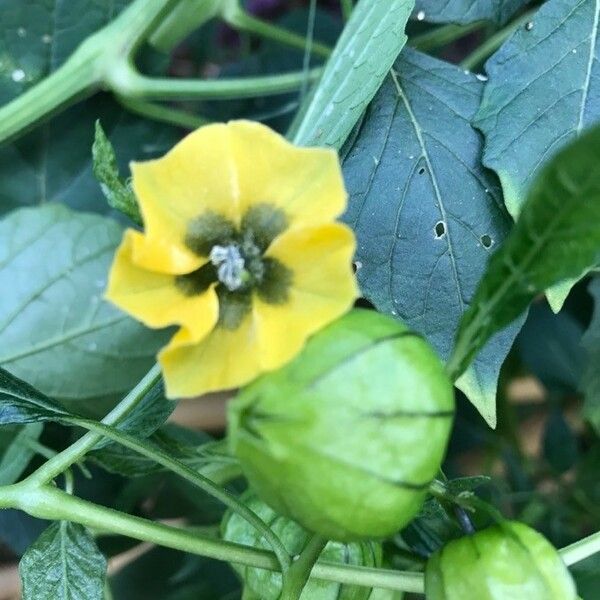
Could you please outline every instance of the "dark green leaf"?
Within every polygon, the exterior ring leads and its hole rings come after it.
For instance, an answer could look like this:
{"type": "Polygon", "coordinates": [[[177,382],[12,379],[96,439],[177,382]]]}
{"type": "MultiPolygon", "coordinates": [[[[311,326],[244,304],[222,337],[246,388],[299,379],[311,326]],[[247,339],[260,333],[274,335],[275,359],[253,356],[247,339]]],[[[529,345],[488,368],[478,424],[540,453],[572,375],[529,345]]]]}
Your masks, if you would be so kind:
{"type": "Polygon", "coordinates": [[[92,536],[80,525],[62,521],[53,523],[24,554],[19,565],[19,569],[23,585],[23,600],[102,600],[106,573],[106,559],[99,551],[92,536]]]}
{"type": "Polygon", "coordinates": [[[576,463],[578,456],[578,447],[577,440],[574,433],[569,426],[560,410],[554,408],[549,416],[544,433],[543,444],[544,456],[553,469],[558,473],[562,473],[568,470],[576,463]]]}
{"type": "MultiPolygon", "coordinates": [[[[43,423],[29,423],[23,426],[0,426],[0,485],[8,485],[17,481],[20,477],[26,468],[36,452],[32,447],[32,443],[37,441],[42,431],[43,427],[43,423]]],[[[2,379],[2,372],[0,368],[0,382],[2,379]]],[[[4,400],[0,398],[0,402],[4,405],[4,400]]]]}
{"type": "MultiPolygon", "coordinates": [[[[588,128],[600,121],[600,96],[595,89],[595,82],[600,76],[600,63],[597,52],[600,32],[598,25],[600,11],[596,0],[548,0],[539,10],[529,24],[519,29],[485,65],[489,77],[476,124],[484,133],[486,138],[484,164],[497,172],[501,180],[507,208],[514,218],[518,216],[532,183],[553,154],[588,128]]],[[[570,281],[549,292],[548,297],[554,310],[558,312],[574,282],[570,281]]],[[[574,273],[574,279],[578,278],[582,273],[574,273]]]]}
{"type": "MultiPolygon", "coordinates": [[[[132,411],[121,420],[117,426],[118,429],[132,434],[139,438],[145,438],[151,435],[165,423],[176,407],[177,402],[166,398],[165,394],[163,381],[161,380],[150,389],[132,411]]],[[[106,445],[111,444],[108,440],[104,440],[95,447],[98,449],[106,445]]]]}
{"type": "MultiPolygon", "coordinates": [[[[510,228],[510,219],[503,209],[496,178],[480,166],[481,138],[469,123],[481,101],[482,83],[475,77],[454,66],[431,58],[406,48],[395,66],[397,79],[388,78],[369,109],[344,163],[344,173],[350,196],[350,207],[344,218],[356,231],[358,239],[357,255],[358,277],[364,295],[380,310],[396,316],[426,336],[443,358],[448,358],[460,319],[470,303],[491,251],[501,244],[510,228]]],[[[499,370],[518,329],[514,326],[496,337],[458,384],[490,424],[495,424],[495,396],[499,370]]]]}
{"type": "Polygon", "coordinates": [[[580,384],[585,361],[585,353],[581,345],[584,328],[575,318],[565,311],[555,315],[545,301],[532,305],[527,321],[518,338],[517,343],[521,357],[524,362],[542,382],[548,389],[559,392],[576,391],[580,384]]]}
{"type": "Polygon", "coordinates": [[[415,12],[419,20],[435,23],[450,23],[465,24],[480,21],[488,21],[500,25],[509,20],[519,9],[527,4],[529,0],[450,0],[446,1],[432,0],[416,0],[415,12]]]}
{"type": "Polygon", "coordinates": [[[102,128],[100,121],[96,121],[94,142],[92,146],[93,172],[99,183],[109,205],[113,208],[123,213],[132,219],[136,224],[141,224],[142,220],[136,198],[131,186],[121,179],[114,149],[102,128]]]}
{"type": "Polygon", "coordinates": [[[0,287],[3,291],[0,301],[0,364],[15,375],[26,380],[45,394],[57,399],[75,401],[97,398],[115,398],[130,390],[152,365],[156,351],[164,341],[164,335],[148,330],[102,300],[109,265],[122,233],[121,228],[112,220],[98,216],[75,213],[56,204],[16,211],[0,222],[0,287]]]}
{"type": "Polygon", "coordinates": [[[111,586],[115,600],[233,600],[239,597],[239,583],[231,568],[225,563],[190,555],[163,548],[155,548],[121,570],[111,578],[111,586]]]}
{"type": "Polygon", "coordinates": [[[13,552],[20,557],[26,550],[37,538],[46,527],[48,523],[30,516],[26,513],[12,509],[0,510],[0,540],[13,552]]]}
{"type": "Polygon", "coordinates": [[[600,553],[596,553],[588,558],[571,566],[570,570],[575,580],[578,593],[582,600],[597,600],[598,592],[600,588],[600,553]]]}
{"type": "MultiPolygon", "coordinates": [[[[214,472],[233,469],[238,470],[237,461],[228,455],[223,453],[219,442],[213,442],[209,436],[203,433],[199,438],[192,441],[183,441],[178,434],[179,430],[171,426],[167,426],[150,437],[148,441],[152,442],[155,448],[208,476],[214,472]]],[[[163,467],[152,460],[118,444],[112,443],[103,448],[94,450],[88,456],[108,471],[128,477],[137,477],[165,471],[163,467]]]]}
{"type": "Polygon", "coordinates": [[[592,424],[600,436],[600,278],[597,278],[592,281],[589,290],[595,301],[595,307],[593,319],[584,337],[583,343],[586,349],[588,354],[583,382],[583,390],[585,394],[584,415],[587,420],[592,424]]]}
{"type": "Polygon", "coordinates": [[[58,404],[25,382],[12,375],[0,367],[0,425],[31,423],[58,419],[69,414],[58,404]]]}
{"type": "Polygon", "coordinates": [[[296,143],[307,146],[328,146],[340,149],[354,126],[380,86],[407,39],[404,28],[414,4],[414,0],[359,0],[328,62],[323,75],[302,115],[293,137],[296,143]]]}
{"type": "Polygon", "coordinates": [[[451,374],[456,377],[464,370],[490,337],[522,314],[536,295],[556,283],[577,275],[596,262],[600,253],[600,172],[597,166],[600,160],[600,127],[596,127],[563,150],[553,158],[534,183],[516,225],[501,249],[492,257],[487,271],[477,290],[470,307],[462,319],[454,351],[448,367],[451,374]]]}
{"type": "MultiPolygon", "coordinates": [[[[71,108],[29,134],[0,149],[0,214],[22,206],[58,201],[76,208],[106,213],[110,210],[92,173],[91,147],[94,135],[94,123],[99,117],[117,149],[123,168],[133,158],[142,160],[161,154],[179,137],[176,129],[132,117],[106,95],[98,95],[71,108]]],[[[0,12],[0,105],[6,103],[59,67],[82,40],[111,20],[128,4],[129,0],[3,0],[0,12]]]]}

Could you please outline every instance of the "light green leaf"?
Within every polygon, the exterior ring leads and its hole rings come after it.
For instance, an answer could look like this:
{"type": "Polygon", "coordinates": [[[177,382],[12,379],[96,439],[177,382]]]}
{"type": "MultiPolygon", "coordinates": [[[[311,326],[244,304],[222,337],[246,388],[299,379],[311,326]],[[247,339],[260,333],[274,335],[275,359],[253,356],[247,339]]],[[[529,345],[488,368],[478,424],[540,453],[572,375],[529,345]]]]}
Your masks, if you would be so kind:
{"type": "Polygon", "coordinates": [[[20,477],[35,454],[32,443],[37,441],[42,431],[43,427],[43,423],[30,423],[24,426],[6,426],[0,427],[0,485],[9,485],[16,482],[20,477]]]}
{"type": "Polygon", "coordinates": [[[502,247],[492,258],[468,310],[461,321],[454,350],[448,365],[449,373],[455,377],[461,374],[490,337],[497,331],[510,323],[525,311],[535,295],[554,284],[577,274],[596,263],[600,254],[600,173],[598,166],[600,159],[600,127],[596,127],[560,152],[553,158],[534,183],[516,225],[502,247]]]}
{"type": "Polygon", "coordinates": [[[114,149],[98,120],[96,121],[94,142],[92,146],[93,170],[94,175],[98,181],[109,206],[123,213],[139,225],[143,224],[135,195],[130,185],[121,179],[114,149]]]}
{"type": "Polygon", "coordinates": [[[76,401],[118,397],[132,388],[152,365],[155,353],[165,339],[164,334],[148,330],[103,300],[108,268],[122,233],[120,226],[113,221],[103,217],[73,212],[59,205],[47,205],[43,207],[15,211],[0,222],[0,287],[3,291],[0,301],[0,365],[15,375],[29,382],[43,393],[61,400],[76,401]]]}
{"type": "MultiPolygon", "coordinates": [[[[94,136],[94,123],[99,117],[117,150],[123,169],[132,158],[143,160],[164,153],[177,139],[178,133],[176,129],[139,119],[128,114],[115,101],[104,95],[96,96],[73,107],[16,141],[0,148],[0,215],[18,207],[53,202],[63,202],[75,208],[105,213],[110,211],[92,171],[91,148],[94,136]]],[[[111,20],[128,4],[129,0],[3,0],[0,12],[0,105],[5,104],[61,65],[82,40],[111,20]]]]}
{"type": "Polygon", "coordinates": [[[327,146],[340,148],[380,86],[407,39],[404,29],[415,0],[359,0],[327,64],[323,75],[312,95],[293,136],[296,143],[307,146],[327,146]]]}
{"type": "Polygon", "coordinates": [[[583,344],[588,354],[586,368],[583,380],[583,390],[585,394],[584,416],[594,427],[600,436],[600,278],[596,278],[592,282],[589,288],[589,292],[593,296],[595,303],[595,308],[593,318],[583,339],[583,344]]]}
{"type": "Polygon", "coordinates": [[[19,570],[23,586],[22,600],[102,600],[107,564],[105,557],[100,553],[92,536],[80,525],[62,521],[53,523],[24,554],[19,565],[19,570]]]}
{"type": "MultiPolygon", "coordinates": [[[[595,84],[600,77],[600,62],[598,55],[600,0],[549,0],[538,10],[530,25],[520,28],[485,65],[489,78],[476,123],[486,137],[484,164],[498,173],[501,181],[508,210],[517,219],[531,184],[552,155],[590,126],[600,121],[600,92],[595,84]]],[[[573,281],[549,292],[549,299],[555,312],[560,309],[572,285],[582,273],[575,273],[573,281]]]]}
{"type": "MultiPolygon", "coordinates": [[[[512,224],[503,207],[497,179],[480,165],[481,137],[469,124],[481,99],[482,82],[461,69],[406,48],[394,68],[398,74],[385,82],[366,114],[358,135],[351,145],[344,163],[344,173],[350,196],[349,209],[344,218],[356,231],[358,242],[357,255],[358,277],[363,294],[380,310],[396,316],[424,335],[444,359],[448,359],[460,319],[470,303],[491,252],[503,241],[512,224]]],[[[499,370],[518,330],[514,326],[496,337],[458,384],[491,425],[495,425],[495,398],[499,370]]]]}
{"type": "Polygon", "coordinates": [[[450,0],[446,1],[434,0],[416,0],[415,12],[418,19],[433,23],[447,23],[466,24],[481,21],[488,21],[500,25],[509,20],[519,9],[527,4],[529,0],[450,0]]]}

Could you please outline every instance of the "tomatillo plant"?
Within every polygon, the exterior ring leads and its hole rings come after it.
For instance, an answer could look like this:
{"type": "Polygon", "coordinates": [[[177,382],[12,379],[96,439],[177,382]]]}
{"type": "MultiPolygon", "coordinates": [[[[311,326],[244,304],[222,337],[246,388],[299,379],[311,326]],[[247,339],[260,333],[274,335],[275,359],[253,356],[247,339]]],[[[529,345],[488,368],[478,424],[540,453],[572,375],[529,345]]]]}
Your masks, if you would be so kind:
{"type": "Polygon", "coordinates": [[[438,598],[596,599],[600,583],[600,514],[598,507],[600,360],[600,95],[596,92],[600,11],[596,0],[437,3],[429,0],[77,0],[1,0],[0,11],[0,535],[3,594],[28,600],[182,600],[186,598],[264,600],[396,600],[409,594],[438,598]]]}

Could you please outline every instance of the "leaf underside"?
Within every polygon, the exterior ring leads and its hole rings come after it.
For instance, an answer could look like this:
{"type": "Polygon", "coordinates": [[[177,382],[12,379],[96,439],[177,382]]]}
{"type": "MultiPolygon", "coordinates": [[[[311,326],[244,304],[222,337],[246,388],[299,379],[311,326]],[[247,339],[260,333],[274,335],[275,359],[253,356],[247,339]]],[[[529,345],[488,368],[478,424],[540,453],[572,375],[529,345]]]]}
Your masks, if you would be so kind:
{"type": "Polygon", "coordinates": [[[414,0],[362,0],[355,8],[327,64],[325,71],[306,108],[302,112],[302,118],[293,136],[296,143],[306,146],[327,146],[340,149],[354,126],[380,86],[407,39],[404,29],[414,5],[414,0]]]}

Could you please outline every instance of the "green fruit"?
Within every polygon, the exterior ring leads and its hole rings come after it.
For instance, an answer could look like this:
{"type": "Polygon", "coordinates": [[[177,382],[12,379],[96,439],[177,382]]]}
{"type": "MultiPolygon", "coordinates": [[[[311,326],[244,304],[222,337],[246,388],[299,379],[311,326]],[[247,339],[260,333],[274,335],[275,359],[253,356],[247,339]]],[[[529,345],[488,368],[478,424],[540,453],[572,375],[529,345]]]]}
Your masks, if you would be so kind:
{"type": "MultiPolygon", "coordinates": [[[[310,538],[310,534],[294,521],[277,514],[250,491],[242,497],[243,502],[264,521],[280,539],[291,556],[299,554],[310,538]]],[[[358,542],[347,544],[336,542],[329,542],[321,554],[319,560],[369,567],[380,567],[382,553],[380,544],[373,542],[358,542]]],[[[278,600],[281,591],[282,579],[279,573],[237,565],[232,565],[244,582],[244,598],[266,600],[278,600]]],[[[368,600],[372,592],[369,588],[340,584],[333,582],[310,579],[303,590],[300,600],[368,600]]],[[[225,540],[259,548],[271,549],[259,532],[234,512],[227,512],[222,523],[222,535],[225,540]]]]}
{"type": "Polygon", "coordinates": [[[232,450],[239,458],[244,473],[261,498],[276,510],[329,539],[348,540],[389,536],[409,522],[422,505],[429,483],[439,470],[451,428],[454,409],[453,389],[437,356],[424,340],[397,321],[372,311],[354,310],[314,336],[297,358],[280,370],[263,376],[244,389],[229,407],[229,437],[232,450]]]}
{"type": "Polygon", "coordinates": [[[425,579],[425,591],[428,600],[575,600],[577,596],[574,583],[568,570],[553,546],[539,533],[519,522],[506,522],[501,525],[494,526],[469,536],[450,542],[430,558],[427,565],[425,579]]]}

